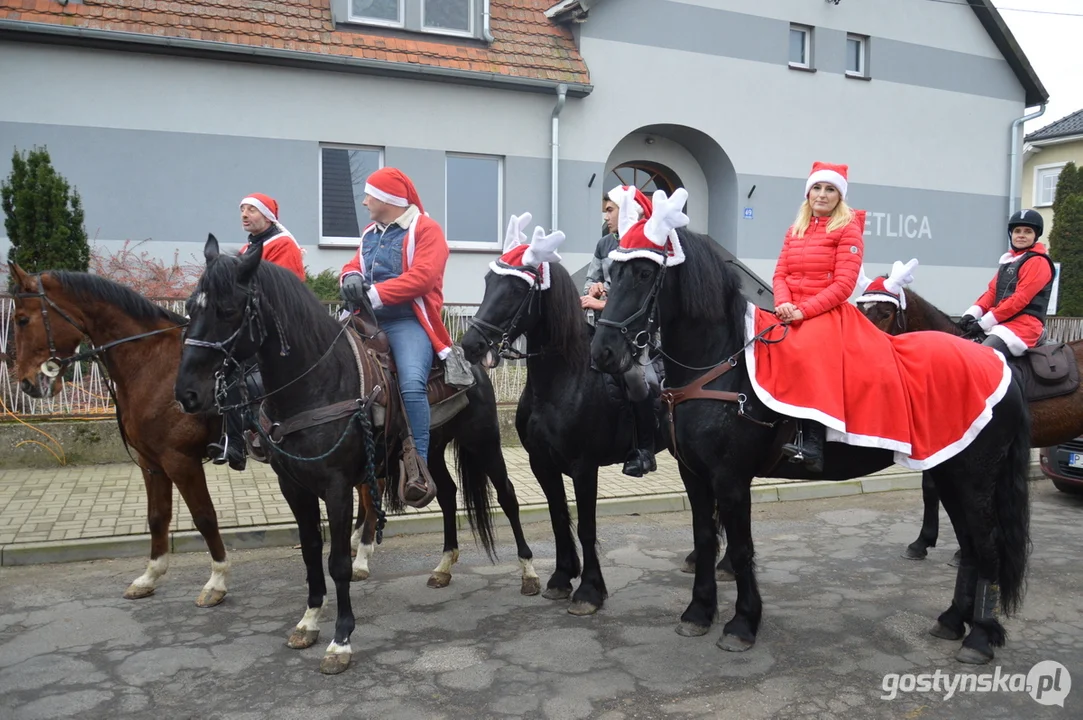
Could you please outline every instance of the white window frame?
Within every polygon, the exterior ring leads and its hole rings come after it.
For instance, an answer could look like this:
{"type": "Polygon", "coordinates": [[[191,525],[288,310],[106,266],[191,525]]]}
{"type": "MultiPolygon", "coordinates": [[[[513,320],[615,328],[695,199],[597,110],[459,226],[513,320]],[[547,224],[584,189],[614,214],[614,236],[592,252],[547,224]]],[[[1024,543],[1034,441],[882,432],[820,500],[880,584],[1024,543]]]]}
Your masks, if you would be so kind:
{"type": "Polygon", "coordinates": [[[422,16],[421,23],[421,27],[422,31],[428,34],[448,35],[458,37],[466,37],[471,38],[475,37],[475,20],[477,12],[476,4],[479,0],[468,0],[469,4],[469,27],[467,31],[456,30],[452,29],[431,27],[426,25],[424,14],[428,4],[431,0],[420,0],[422,16]]]}
{"type": "Polygon", "coordinates": [[[1040,202],[1041,185],[1039,181],[1044,173],[1051,170],[1061,170],[1066,166],[1067,162],[1061,162],[1035,166],[1034,171],[1032,195],[1033,202],[1031,207],[1051,207],[1055,198],[1056,186],[1054,185],[1053,192],[1053,196],[1048,203],[1040,202]]]}
{"type": "MultiPolygon", "coordinates": [[[[324,236],[323,227],[323,200],[322,187],[323,181],[322,162],[324,149],[337,149],[374,151],[379,154],[379,160],[378,167],[382,169],[385,165],[385,147],[336,143],[319,143],[318,149],[319,153],[317,175],[318,184],[317,189],[318,207],[319,247],[343,247],[356,248],[360,246],[361,237],[350,237],[324,236]]],[[[369,222],[361,222],[362,218],[359,218],[359,234],[369,222]]]]}
{"type": "MultiPolygon", "coordinates": [[[[788,64],[790,68],[808,69],[812,69],[812,27],[795,23],[791,23],[789,27],[789,32],[798,31],[802,33],[804,37],[804,53],[805,63],[800,63],[789,60],[788,64]]],[[[789,53],[789,41],[790,33],[787,36],[787,56],[789,53]]]]}
{"type": "Polygon", "coordinates": [[[392,21],[353,15],[353,4],[352,0],[346,0],[347,4],[347,22],[354,23],[386,27],[401,28],[405,27],[405,3],[411,0],[396,0],[398,8],[398,21],[392,21]]]}
{"type": "Polygon", "coordinates": [[[450,152],[445,152],[445,174],[444,178],[445,190],[444,202],[445,206],[444,229],[448,239],[448,247],[453,250],[492,251],[500,252],[503,248],[504,214],[505,156],[479,153],[450,152]],[[452,241],[449,236],[448,219],[448,206],[447,190],[449,186],[448,177],[448,165],[447,160],[452,157],[459,158],[472,158],[497,160],[498,173],[497,178],[497,216],[494,220],[495,224],[495,240],[491,242],[475,241],[452,241]]]}
{"type": "Polygon", "coordinates": [[[854,33],[848,33],[846,39],[847,44],[846,55],[848,64],[849,54],[849,45],[850,41],[855,41],[859,43],[859,50],[858,54],[859,62],[859,67],[857,71],[850,70],[847,66],[845,73],[847,77],[864,78],[868,77],[867,61],[868,43],[868,37],[866,36],[854,33]]]}

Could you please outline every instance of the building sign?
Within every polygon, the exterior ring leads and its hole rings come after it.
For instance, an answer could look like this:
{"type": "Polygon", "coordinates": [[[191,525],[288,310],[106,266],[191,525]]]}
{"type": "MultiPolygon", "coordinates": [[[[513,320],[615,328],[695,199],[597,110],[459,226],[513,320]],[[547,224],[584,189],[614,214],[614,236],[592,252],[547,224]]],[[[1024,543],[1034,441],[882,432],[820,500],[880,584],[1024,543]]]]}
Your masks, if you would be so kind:
{"type": "Polygon", "coordinates": [[[928,217],[893,213],[867,211],[864,235],[888,238],[932,239],[931,229],[928,217]]]}
{"type": "Polygon", "coordinates": [[[744,207],[744,218],[750,220],[754,218],[753,211],[753,207],[744,207]]]}

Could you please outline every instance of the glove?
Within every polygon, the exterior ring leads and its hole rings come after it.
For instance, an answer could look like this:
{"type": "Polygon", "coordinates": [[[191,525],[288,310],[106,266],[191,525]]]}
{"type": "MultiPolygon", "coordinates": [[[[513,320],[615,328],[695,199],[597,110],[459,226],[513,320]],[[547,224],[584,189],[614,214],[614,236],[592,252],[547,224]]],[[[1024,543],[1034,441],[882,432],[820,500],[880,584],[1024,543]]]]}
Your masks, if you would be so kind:
{"type": "Polygon", "coordinates": [[[980,328],[978,319],[970,315],[964,315],[957,324],[957,325],[964,336],[973,334],[980,328]]]}
{"type": "Polygon", "coordinates": [[[356,274],[350,274],[343,281],[340,290],[340,294],[345,303],[355,310],[365,307],[369,285],[362,275],[356,274]]]}

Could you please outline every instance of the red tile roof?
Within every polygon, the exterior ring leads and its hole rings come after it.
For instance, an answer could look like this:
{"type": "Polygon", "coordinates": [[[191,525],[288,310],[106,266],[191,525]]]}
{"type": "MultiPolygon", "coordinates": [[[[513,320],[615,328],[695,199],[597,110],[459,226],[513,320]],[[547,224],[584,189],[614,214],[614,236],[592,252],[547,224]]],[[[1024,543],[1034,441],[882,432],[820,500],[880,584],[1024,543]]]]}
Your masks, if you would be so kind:
{"type": "Polygon", "coordinates": [[[0,20],[16,21],[233,44],[453,69],[551,82],[589,85],[589,72],[569,29],[547,19],[544,14],[552,0],[491,0],[490,23],[494,44],[360,25],[336,29],[329,0],[286,0],[282,2],[254,2],[239,0],[91,0],[63,5],[55,0],[0,0],[0,20]]]}

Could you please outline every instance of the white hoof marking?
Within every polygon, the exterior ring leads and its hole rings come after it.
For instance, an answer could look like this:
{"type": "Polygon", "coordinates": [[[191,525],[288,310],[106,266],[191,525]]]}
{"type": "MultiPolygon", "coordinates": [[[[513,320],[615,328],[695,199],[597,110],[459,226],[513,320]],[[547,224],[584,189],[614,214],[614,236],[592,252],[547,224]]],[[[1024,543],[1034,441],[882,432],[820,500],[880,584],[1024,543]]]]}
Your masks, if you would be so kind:
{"type": "Polygon", "coordinates": [[[452,566],[458,561],[459,553],[458,549],[447,551],[443,553],[441,560],[437,567],[433,571],[433,573],[444,573],[450,575],[452,566]]]}
{"type": "Polygon", "coordinates": [[[155,588],[157,580],[167,572],[169,563],[169,554],[165,554],[155,559],[150,560],[144,573],[131,584],[143,588],[155,588]]]}
{"type": "Polygon", "coordinates": [[[327,601],[326,597],[320,607],[312,608],[307,608],[301,620],[295,628],[305,631],[319,631],[319,620],[322,610],[326,607],[327,601]]]}
{"type": "Polygon", "coordinates": [[[375,547],[374,543],[358,545],[352,568],[355,573],[361,571],[369,573],[369,560],[374,553],[375,547]]]}
{"type": "Polygon", "coordinates": [[[231,566],[228,556],[223,562],[212,561],[212,573],[210,578],[203,588],[204,591],[212,591],[227,592],[227,582],[230,572],[231,566]]]}

